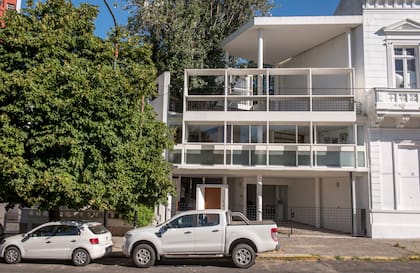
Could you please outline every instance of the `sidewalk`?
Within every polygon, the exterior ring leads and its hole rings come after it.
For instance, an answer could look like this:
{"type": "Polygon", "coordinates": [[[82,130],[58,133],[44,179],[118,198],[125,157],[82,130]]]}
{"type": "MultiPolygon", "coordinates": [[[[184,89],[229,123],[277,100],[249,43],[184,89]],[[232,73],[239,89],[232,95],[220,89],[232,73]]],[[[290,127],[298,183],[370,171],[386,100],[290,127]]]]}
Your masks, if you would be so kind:
{"type": "MultiPolygon", "coordinates": [[[[313,235],[293,235],[290,237],[280,234],[279,239],[281,246],[280,250],[266,253],[259,254],[258,259],[298,260],[376,260],[380,261],[405,260],[420,260],[420,239],[416,240],[411,240],[395,239],[389,240],[352,237],[344,235],[325,235],[321,236],[313,235]]],[[[121,247],[122,243],[122,237],[115,236],[113,239],[114,243],[112,256],[117,257],[122,257],[121,247]]]]}

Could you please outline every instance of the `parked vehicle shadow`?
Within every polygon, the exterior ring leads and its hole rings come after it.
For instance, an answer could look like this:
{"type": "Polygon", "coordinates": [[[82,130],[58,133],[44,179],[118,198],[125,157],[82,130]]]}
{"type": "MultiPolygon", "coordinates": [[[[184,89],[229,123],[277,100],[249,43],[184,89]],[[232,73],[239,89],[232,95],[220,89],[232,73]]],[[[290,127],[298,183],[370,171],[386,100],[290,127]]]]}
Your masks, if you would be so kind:
{"type": "MultiPolygon", "coordinates": [[[[190,259],[184,258],[186,259],[164,259],[156,262],[156,266],[208,266],[226,268],[235,268],[231,260],[227,258],[223,259],[218,258],[211,259],[213,258],[207,259],[190,259]]],[[[93,261],[98,264],[109,265],[117,265],[127,267],[136,267],[131,259],[123,257],[104,257],[104,258],[93,261]]]]}

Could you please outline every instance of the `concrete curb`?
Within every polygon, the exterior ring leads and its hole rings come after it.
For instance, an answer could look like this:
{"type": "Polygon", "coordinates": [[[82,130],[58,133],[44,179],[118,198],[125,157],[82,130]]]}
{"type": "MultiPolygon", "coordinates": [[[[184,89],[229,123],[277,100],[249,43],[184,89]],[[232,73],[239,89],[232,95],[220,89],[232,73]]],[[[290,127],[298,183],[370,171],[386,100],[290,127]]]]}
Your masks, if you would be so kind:
{"type": "Polygon", "coordinates": [[[420,261],[420,255],[415,255],[400,257],[392,257],[370,256],[364,256],[360,257],[356,256],[324,256],[301,254],[295,254],[291,255],[285,254],[275,255],[271,254],[261,254],[257,256],[257,260],[268,260],[291,261],[349,261],[367,261],[382,262],[389,261],[387,262],[396,261],[420,261]]]}

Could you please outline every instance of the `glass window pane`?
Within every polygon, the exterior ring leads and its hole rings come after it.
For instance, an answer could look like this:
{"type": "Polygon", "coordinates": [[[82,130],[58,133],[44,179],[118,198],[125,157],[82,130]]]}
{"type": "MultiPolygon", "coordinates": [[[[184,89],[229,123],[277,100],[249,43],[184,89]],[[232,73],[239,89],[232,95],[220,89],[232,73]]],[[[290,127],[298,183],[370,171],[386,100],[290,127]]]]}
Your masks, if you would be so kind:
{"type": "Polygon", "coordinates": [[[359,125],[358,127],[357,125],[357,145],[362,146],[364,145],[364,127],[359,125]]]}
{"type": "Polygon", "coordinates": [[[406,51],[407,56],[415,56],[415,49],[413,48],[407,48],[406,51]]]}
{"type": "Polygon", "coordinates": [[[251,151],[251,164],[252,166],[259,165],[266,165],[267,160],[267,156],[266,151],[251,151]]]}
{"type": "Polygon", "coordinates": [[[224,135],[223,133],[224,129],[223,125],[189,125],[188,128],[188,142],[196,142],[217,143],[223,143],[224,139],[224,135]]]}
{"type": "Polygon", "coordinates": [[[199,215],[198,224],[200,226],[215,226],[219,225],[220,221],[219,218],[219,214],[201,214],[199,215]]]}
{"type": "Polygon", "coordinates": [[[251,128],[251,143],[266,143],[266,126],[264,125],[252,125],[251,128]]]}
{"type": "Polygon", "coordinates": [[[233,142],[236,143],[249,143],[249,126],[247,125],[233,125],[233,142]]]}
{"type": "Polygon", "coordinates": [[[235,150],[231,153],[233,153],[233,165],[241,165],[248,166],[250,165],[249,158],[249,150],[235,150]]]}
{"type": "Polygon", "coordinates": [[[296,166],[296,152],[294,151],[270,151],[269,154],[269,165],[276,166],[296,166]]]}
{"type": "Polygon", "coordinates": [[[270,143],[296,143],[296,126],[292,125],[272,125],[270,126],[269,139],[270,143]]]}
{"type": "Polygon", "coordinates": [[[297,139],[298,143],[310,143],[311,139],[310,138],[310,127],[308,126],[298,126],[298,134],[297,139]]]}
{"type": "Polygon", "coordinates": [[[353,126],[317,126],[317,143],[320,144],[354,144],[354,139],[353,126]]]}
{"type": "Polygon", "coordinates": [[[298,166],[310,166],[311,162],[310,161],[310,152],[299,151],[298,154],[298,166]]]}
{"type": "Polygon", "coordinates": [[[401,48],[394,48],[394,54],[397,55],[402,55],[403,53],[403,49],[401,48]]]}
{"type": "Polygon", "coordinates": [[[414,59],[412,59],[407,61],[408,77],[408,87],[411,88],[417,88],[417,83],[416,66],[416,60],[414,59]]]}
{"type": "Polygon", "coordinates": [[[78,228],[74,226],[70,226],[62,225],[57,227],[56,236],[75,236],[80,235],[80,232],[78,228]]]}

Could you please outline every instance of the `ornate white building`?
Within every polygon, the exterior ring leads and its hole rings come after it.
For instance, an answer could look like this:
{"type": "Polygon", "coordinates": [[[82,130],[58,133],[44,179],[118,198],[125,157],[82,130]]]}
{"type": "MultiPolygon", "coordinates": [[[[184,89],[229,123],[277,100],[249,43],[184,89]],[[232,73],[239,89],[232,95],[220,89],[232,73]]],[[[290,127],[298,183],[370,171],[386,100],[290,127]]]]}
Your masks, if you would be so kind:
{"type": "Polygon", "coordinates": [[[419,177],[420,107],[420,0],[342,0],[333,16],[307,17],[256,17],[228,37],[222,44],[227,57],[233,56],[255,61],[259,66],[254,69],[237,69],[231,68],[186,70],[183,102],[171,100],[169,86],[170,76],[167,72],[159,78],[161,96],[153,102],[160,117],[178,132],[175,149],[167,154],[169,160],[174,163],[173,180],[177,187],[177,195],[170,199],[171,206],[166,211],[167,216],[179,210],[190,208],[225,208],[243,212],[251,218],[275,220],[281,226],[290,222],[377,238],[420,238],[420,181],[419,177]]]}

